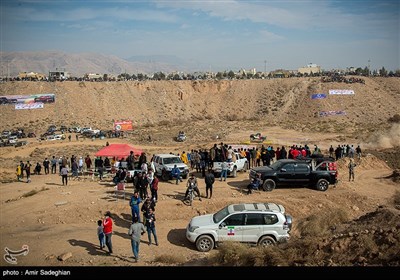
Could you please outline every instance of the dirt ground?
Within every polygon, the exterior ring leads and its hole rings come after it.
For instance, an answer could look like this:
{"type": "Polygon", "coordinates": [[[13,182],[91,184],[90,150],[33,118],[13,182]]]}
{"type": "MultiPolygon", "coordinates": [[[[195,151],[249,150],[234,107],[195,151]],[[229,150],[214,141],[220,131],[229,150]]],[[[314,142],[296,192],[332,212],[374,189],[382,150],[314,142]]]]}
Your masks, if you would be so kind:
{"type": "MultiPolygon", "coordinates": [[[[384,161],[371,154],[364,154],[356,170],[356,178],[354,182],[347,182],[348,175],[346,167],[347,159],[339,160],[339,184],[335,187],[330,187],[326,193],[307,188],[279,188],[271,192],[257,192],[247,196],[244,191],[248,182],[248,172],[241,173],[235,178],[230,178],[225,182],[216,181],[212,199],[196,200],[191,208],[182,203],[186,182],[177,185],[172,181],[159,183],[159,201],[156,207],[158,246],[147,246],[147,235],[143,235],[140,247],[140,260],[137,264],[133,262],[129,236],[127,232],[130,225],[131,213],[128,203],[133,191],[132,185],[128,186],[125,196],[115,197],[115,190],[109,179],[101,181],[85,178],[69,181],[68,186],[62,186],[60,175],[33,175],[31,183],[19,182],[3,183],[0,189],[1,205],[1,247],[19,251],[23,245],[29,245],[29,253],[25,256],[17,256],[18,266],[120,266],[211,265],[206,262],[217,250],[206,253],[198,252],[193,244],[189,243],[185,237],[185,229],[191,217],[202,214],[212,213],[231,203],[250,202],[274,202],[283,204],[294,220],[292,234],[293,238],[300,238],[301,234],[297,229],[298,223],[308,217],[321,211],[330,211],[340,208],[347,212],[350,217],[354,219],[383,207],[396,211],[393,198],[400,185],[385,177],[392,175],[393,171],[384,161]],[[100,250],[96,234],[96,221],[102,219],[105,211],[111,211],[114,222],[114,233],[112,239],[115,254],[108,256],[105,250],[100,250]],[[59,257],[70,252],[71,256],[62,262],[59,257]],[[26,194],[34,190],[38,192],[30,196],[26,194]]],[[[36,142],[19,148],[7,147],[0,150],[2,163],[17,164],[20,158],[30,157],[32,164],[43,157],[61,153],[81,155],[92,154],[104,145],[104,140],[83,140],[60,143],[36,142]]],[[[168,146],[140,145],[147,153],[188,151],[199,144],[190,141],[168,146]]],[[[269,130],[272,138],[287,139],[290,143],[293,132],[276,127],[269,130]]],[[[307,136],[312,143],[325,143],[332,135],[320,133],[311,135],[307,132],[307,136]]],[[[238,134],[226,135],[225,140],[231,142],[240,142],[244,135],[249,135],[250,131],[243,130],[238,134]]],[[[2,177],[4,181],[13,180],[13,170],[2,168],[2,177]]],[[[109,139],[110,143],[129,142],[129,139],[109,139]]],[[[205,182],[200,178],[200,192],[205,195],[205,182]]],[[[3,258],[1,262],[2,267],[9,265],[3,258]]],[[[213,140],[202,145],[212,147],[213,140]]],[[[379,227],[385,221],[378,221],[375,226],[379,227]]],[[[307,137],[297,133],[296,138],[307,137]]],[[[393,245],[399,247],[398,241],[393,245]]]]}
{"type": "MultiPolygon", "coordinates": [[[[193,216],[215,212],[228,204],[246,202],[280,202],[293,217],[293,227],[288,245],[301,251],[306,242],[304,227],[311,219],[330,213],[345,213],[348,217],[346,221],[333,226],[328,218],[319,225],[330,225],[332,233],[313,239],[311,248],[286,265],[311,266],[400,266],[400,200],[399,196],[400,142],[400,123],[390,121],[398,111],[400,100],[400,78],[365,78],[365,84],[320,83],[320,78],[304,78],[236,81],[164,81],[101,83],[69,82],[58,83],[31,82],[13,82],[0,84],[0,96],[55,92],[56,102],[38,110],[15,110],[12,105],[0,105],[1,130],[22,127],[27,132],[33,131],[39,136],[50,124],[72,126],[77,125],[109,130],[114,120],[133,119],[135,130],[120,139],[93,140],[81,138],[77,142],[73,133],[71,141],[40,141],[28,138],[28,145],[20,147],[0,147],[0,248],[17,251],[29,246],[28,254],[16,255],[16,264],[11,264],[2,256],[0,266],[102,267],[107,266],[207,266],[220,265],[212,261],[221,249],[202,254],[185,238],[185,228],[193,216]],[[248,171],[224,182],[215,181],[212,199],[196,200],[191,208],[181,202],[185,191],[185,183],[159,182],[159,201],[156,207],[158,246],[147,246],[147,235],[142,236],[139,263],[133,262],[128,229],[131,219],[131,211],[128,203],[133,190],[132,185],[128,186],[125,197],[115,197],[115,191],[110,178],[99,181],[90,177],[72,181],[64,188],[59,175],[32,175],[32,183],[16,182],[15,167],[20,161],[43,162],[44,158],[93,155],[107,143],[128,143],[141,148],[149,155],[156,153],[181,153],[192,149],[211,148],[216,143],[249,145],[249,134],[260,132],[268,138],[264,145],[283,146],[308,144],[312,148],[317,144],[326,155],[329,145],[360,144],[364,154],[355,171],[355,182],[348,182],[347,159],[339,159],[339,183],[325,192],[320,192],[310,188],[278,188],[271,192],[256,192],[248,196],[243,191],[248,183],[248,171]],[[110,211],[114,220],[113,255],[108,256],[104,250],[100,250],[96,233],[97,220],[102,219],[106,211],[110,211]],[[331,96],[324,100],[310,100],[310,94],[326,92],[330,89],[352,89],[356,93],[351,96],[331,96]],[[345,110],[346,116],[318,117],[318,111],[345,110]],[[180,144],[173,139],[181,129],[185,131],[188,139],[180,144]]],[[[205,195],[205,183],[200,177],[200,192],[205,195]]]]}

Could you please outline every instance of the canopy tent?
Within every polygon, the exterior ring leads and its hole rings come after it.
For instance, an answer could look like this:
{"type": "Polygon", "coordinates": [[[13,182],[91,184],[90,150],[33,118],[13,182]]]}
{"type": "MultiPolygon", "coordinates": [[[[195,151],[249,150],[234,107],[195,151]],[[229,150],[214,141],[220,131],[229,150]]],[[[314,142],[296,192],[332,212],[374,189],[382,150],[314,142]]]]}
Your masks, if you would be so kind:
{"type": "Polygon", "coordinates": [[[130,155],[130,151],[134,151],[133,152],[135,156],[140,156],[140,155],[143,151],[140,149],[136,148],[131,145],[127,144],[110,144],[110,145],[103,148],[98,151],[95,155],[97,157],[115,157],[118,159],[122,158],[126,158],[130,155]]]}

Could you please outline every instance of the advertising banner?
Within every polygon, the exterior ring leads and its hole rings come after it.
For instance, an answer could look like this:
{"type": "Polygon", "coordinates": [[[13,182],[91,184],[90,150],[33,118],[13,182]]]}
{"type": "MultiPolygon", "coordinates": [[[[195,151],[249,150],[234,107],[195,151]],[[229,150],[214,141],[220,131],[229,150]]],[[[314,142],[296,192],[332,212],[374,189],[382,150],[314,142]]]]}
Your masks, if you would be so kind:
{"type": "Polygon", "coordinates": [[[15,104],[15,108],[16,110],[31,109],[40,109],[44,108],[44,104],[41,102],[38,102],[34,103],[19,103],[15,104]]]}
{"type": "Polygon", "coordinates": [[[115,121],[114,124],[114,130],[119,131],[129,131],[133,130],[133,125],[131,120],[126,120],[124,121],[115,121]]]}
{"type": "Polygon", "coordinates": [[[335,89],[333,90],[329,90],[329,94],[334,95],[334,94],[337,95],[351,95],[355,94],[354,91],[355,90],[341,90],[335,89]]]}
{"type": "Polygon", "coordinates": [[[12,95],[0,96],[0,104],[13,104],[20,103],[24,104],[37,103],[54,103],[55,101],[55,94],[49,93],[45,94],[41,94],[25,95],[12,95]]]}
{"type": "Polygon", "coordinates": [[[321,111],[320,113],[319,111],[319,116],[322,117],[329,116],[342,115],[346,115],[346,112],[344,111],[321,111]]]}
{"type": "Polygon", "coordinates": [[[324,99],[328,96],[327,95],[323,93],[319,93],[317,94],[312,94],[311,99],[324,99]]]}

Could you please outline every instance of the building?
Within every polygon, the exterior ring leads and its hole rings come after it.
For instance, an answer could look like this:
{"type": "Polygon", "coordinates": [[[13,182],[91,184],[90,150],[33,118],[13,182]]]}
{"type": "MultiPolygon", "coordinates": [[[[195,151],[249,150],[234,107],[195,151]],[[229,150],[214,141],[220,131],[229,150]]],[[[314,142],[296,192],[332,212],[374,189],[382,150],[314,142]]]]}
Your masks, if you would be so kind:
{"type": "Polygon", "coordinates": [[[49,79],[52,80],[64,80],[70,78],[70,74],[63,69],[56,68],[56,70],[54,71],[49,71],[49,79]]]}
{"type": "Polygon", "coordinates": [[[103,75],[101,74],[90,73],[86,73],[84,76],[85,80],[98,80],[103,79],[103,75]]]}
{"type": "Polygon", "coordinates": [[[19,79],[24,80],[29,80],[33,81],[34,80],[45,80],[46,78],[47,77],[43,74],[34,72],[19,72],[18,77],[19,79]]]}
{"type": "Polygon", "coordinates": [[[304,74],[310,75],[311,73],[315,74],[316,73],[321,73],[321,67],[315,64],[311,63],[307,65],[307,66],[299,68],[298,71],[298,73],[305,75],[304,74]]]}

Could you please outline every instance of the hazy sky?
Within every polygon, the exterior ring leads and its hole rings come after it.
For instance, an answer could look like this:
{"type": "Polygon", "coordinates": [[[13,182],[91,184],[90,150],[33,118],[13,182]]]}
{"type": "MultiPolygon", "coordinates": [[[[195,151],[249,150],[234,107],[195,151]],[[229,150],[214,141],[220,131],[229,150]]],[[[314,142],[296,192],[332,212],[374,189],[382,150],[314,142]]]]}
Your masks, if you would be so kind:
{"type": "Polygon", "coordinates": [[[240,1],[236,0],[212,1],[163,1],[49,0],[45,1],[35,0],[0,0],[1,34],[1,51],[34,51],[57,50],[70,53],[91,52],[114,55],[124,58],[140,55],[174,55],[186,60],[196,61],[200,65],[206,65],[212,70],[234,70],[254,68],[260,71],[279,69],[296,69],[311,63],[318,64],[324,69],[371,66],[371,69],[379,69],[383,66],[388,70],[400,69],[399,43],[400,23],[400,0],[350,1],[333,1],[329,0],[307,1],[296,0],[290,1],[240,1]]]}

